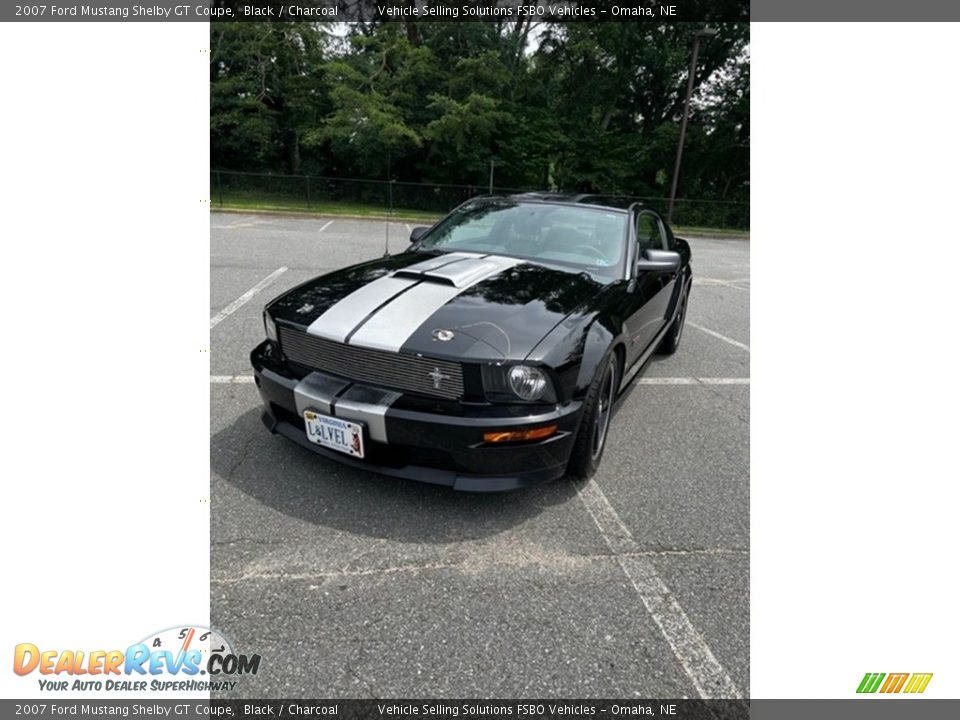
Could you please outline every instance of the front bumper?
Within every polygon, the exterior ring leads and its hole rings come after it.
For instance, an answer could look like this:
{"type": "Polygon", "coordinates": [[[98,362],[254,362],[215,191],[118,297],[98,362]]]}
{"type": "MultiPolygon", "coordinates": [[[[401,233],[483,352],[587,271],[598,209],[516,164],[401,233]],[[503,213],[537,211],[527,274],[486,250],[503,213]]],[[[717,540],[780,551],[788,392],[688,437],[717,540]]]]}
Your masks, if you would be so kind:
{"type": "Polygon", "coordinates": [[[511,490],[559,478],[564,474],[580,419],[582,403],[577,400],[561,406],[469,405],[421,398],[349,381],[335,376],[288,366],[270,342],[264,342],[250,354],[257,386],[264,404],[263,423],[271,430],[316,453],[343,464],[391,476],[448,486],[461,491],[490,492],[511,490]],[[362,460],[319,446],[307,439],[302,413],[306,409],[363,423],[366,427],[366,457],[362,460]],[[532,429],[557,424],[557,433],[541,441],[497,444],[485,443],[482,434],[492,431],[532,429]]]}

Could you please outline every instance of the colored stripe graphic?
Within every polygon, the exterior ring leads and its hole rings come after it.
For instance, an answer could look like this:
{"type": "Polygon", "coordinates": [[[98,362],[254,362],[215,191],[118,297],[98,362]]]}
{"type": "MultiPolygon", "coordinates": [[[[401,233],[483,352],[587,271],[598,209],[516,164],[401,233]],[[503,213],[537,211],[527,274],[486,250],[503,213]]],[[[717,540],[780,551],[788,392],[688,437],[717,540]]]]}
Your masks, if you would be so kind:
{"type": "Polygon", "coordinates": [[[878,692],[886,694],[894,694],[902,692],[914,694],[923,693],[932,678],[933,673],[892,673],[888,675],[881,673],[871,673],[867,672],[864,676],[856,691],[858,693],[874,693],[878,692]]]}
{"type": "Polygon", "coordinates": [[[876,692],[885,676],[885,673],[866,673],[856,692],[859,693],[872,693],[876,692]]]}
{"type": "Polygon", "coordinates": [[[907,686],[904,690],[905,693],[923,693],[932,678],[933,673],[914,673],[907,684],[907,686]]]}
{"type": "Polygon", "coordinates": [[[899,693],[909,675],[909,673],[890,673],[880,689],[880,693],[899,693]]]}

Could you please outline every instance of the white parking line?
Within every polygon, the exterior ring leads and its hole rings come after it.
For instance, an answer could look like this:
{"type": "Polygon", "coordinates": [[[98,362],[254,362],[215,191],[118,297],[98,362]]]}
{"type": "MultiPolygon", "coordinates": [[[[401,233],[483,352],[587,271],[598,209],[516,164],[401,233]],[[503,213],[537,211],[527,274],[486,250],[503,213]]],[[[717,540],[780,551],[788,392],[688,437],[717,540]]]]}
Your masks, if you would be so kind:
{"type": "MultiPolygon", "coordinates": [[[[515,555],[494,551],[490,557],[472,555],[458,561],[445,561],[380,565],[352,568],[348,565],[340,568],[319,569],[300,572],[290,572],[281,558],[278,562],[267,561],[237,575],[212,577],[210,582],[220,585],[250,582],[279,580],[294,581],[319,581],[344,578],[426,573],[433,571],[456,570],[467,572],[534,566],[541,570],[553,567],[569,570],[572,566],[581,567],[596,563],[612,563],[616,560],[610,554],[589,554],[572,557],[534,556],[521,552],[515,555]]],[[[659,558],[672,557],[749,557],[749,551],[732,548],[708,548],[699,550],[682,550],[642,551],[639,555],[659,558]]]]}
{"type": "Polygon", "coordinates": [[[288,269],[287,267],[280,267],[241,296],[232,302],[217,314],[211,318],[210,327],[212,329],[223,320],[242,306],[269,285],[278,277],[288,269]]]}
{"type": "Polygon", "coordinates": [[[716,332],[710,329],[697,324],[687,319],[686,324],[714,337],[746,351],[750,353],[750,347],[745,344],[716,332]]]}
{"type": "Polygon", "coordinates": [[[676,377],[672,378],[668,377],[643,377],[638,380],[638,384],[647,385],[746,385],[750,384],[750,378],[724,378],[676,377]]]}
{"type": "Polygon", "coordinates": [[[210,384],[245,384],[254,382],[254,376],[210,376],[210,384]]]}
{"type": "Polygon", "coordinates": [[[224,225],[211,225],[211,229],[215,229],[219,230],[241,228],[254,227],[260,225],[266,225],[273,224],[275,221],[271,219],[267,220],[253,220],[245,222],[241,222],[224,225]]]}
{"type": "Polygon", "coordinates": [[[324,231],[333,224],[334,220],[330,220],[325,224],[316,232],[321,233],[324,231]]]}
{"type": "Polygon", "coordinates": [[[404,224],[404,225],[408,233],[412,232],[412,228],[409,224],[405,223],[404,224]]]}
{"type": "Polygon", "coordinates": [[[691,623],[674,596],[658,574],[655,565],[649,557],[636,554],[640,549],[630,532],[597,484],[592,480],[577,489],[578,495],[598,528],[605,542],[616,558],[622,570],[633,586],[649,614],[660,629],[681,665],[703,699],[723,698],[730,699],[742,699],[742,693],[714,655],[704,639],[691,623]]]}
{"type": "Polygon", "coordinates": [[[738,283],[744,283],[749,284],[750,279],[740,279],[726,280],[715,278],[696,277],[692,280],[694,285],[699,286],[715,287],[717,286],[728,287],[745,292],[750,292],[749,287],[742,287],[738,283]]]}

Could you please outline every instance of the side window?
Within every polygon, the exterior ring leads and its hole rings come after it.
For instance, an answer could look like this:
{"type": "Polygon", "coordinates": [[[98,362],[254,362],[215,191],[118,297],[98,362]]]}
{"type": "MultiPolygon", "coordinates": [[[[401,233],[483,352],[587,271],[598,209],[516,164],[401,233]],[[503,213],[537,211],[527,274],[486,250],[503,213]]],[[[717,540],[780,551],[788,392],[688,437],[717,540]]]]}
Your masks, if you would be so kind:
{"type": "Polygon", "coordinates": [[[663,250],[667,249],[666,233],[661,222],[658,217],[648,212],[643,212],[638,216],[637,225],[637,233],[638,253],[648,249],[652,249],[663,250]]]}

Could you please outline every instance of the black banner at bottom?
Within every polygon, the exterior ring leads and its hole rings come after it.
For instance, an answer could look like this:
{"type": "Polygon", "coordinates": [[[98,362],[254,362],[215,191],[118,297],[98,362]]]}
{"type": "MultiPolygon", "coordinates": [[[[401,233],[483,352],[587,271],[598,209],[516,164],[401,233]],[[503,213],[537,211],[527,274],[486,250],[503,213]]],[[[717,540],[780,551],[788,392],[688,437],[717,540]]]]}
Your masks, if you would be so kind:
{"type": "Polygon", "coordinates": [[[234,713],[231,718],[275,717],[280,718],[300,718],[337,717],[352,720],[450,720],[525,720],[537,718],[568,720],[619,718],[675,718],[685,720],[745,719],[749,717],[748,704],[742,701],[666,700],[544,700],[540,699],[518,700],[405,700],[280,701],[211,701],[211,708],[228,709],[234,713]],[[262,714],[267,707],[271,714],[262,714]]]}
{"type": "Polygon", "coordinates": [[[122,700],[89,698],[84,700],[0,700],[0,718],[99,718],[118,717],[183,719],[326,718],[397,720],[455,718],[469,720],[519,718],[523,720],[541,718],[572,720],[580,718],[651,718],[687,720],[737,720],[749,718],[756,720],[845,719],[895,720],[903,717],[912,720],[935,720],[960,717],[960,700],[859,698],[846,700],[611,700],[345,700],[210,700],[206,699],[122,700]]]}
{"type": "Polygon", "coordinates": [[[0,717],[81,718],[131,717],[162,718],[185,720],[196,718],[230,720],[253,718],[375,720],[530,720],[538,718],[569,720],[620,718],[652,718],[684,720],[739,720],[749,718],[749,705],[744,701],[699,700],[581,700],[577,699],[483,700],[470,699],[433,700],[413,699],[391,700],[209,700],[205,699],[161,700],[52,700],[0,701],[0,717]]]}

